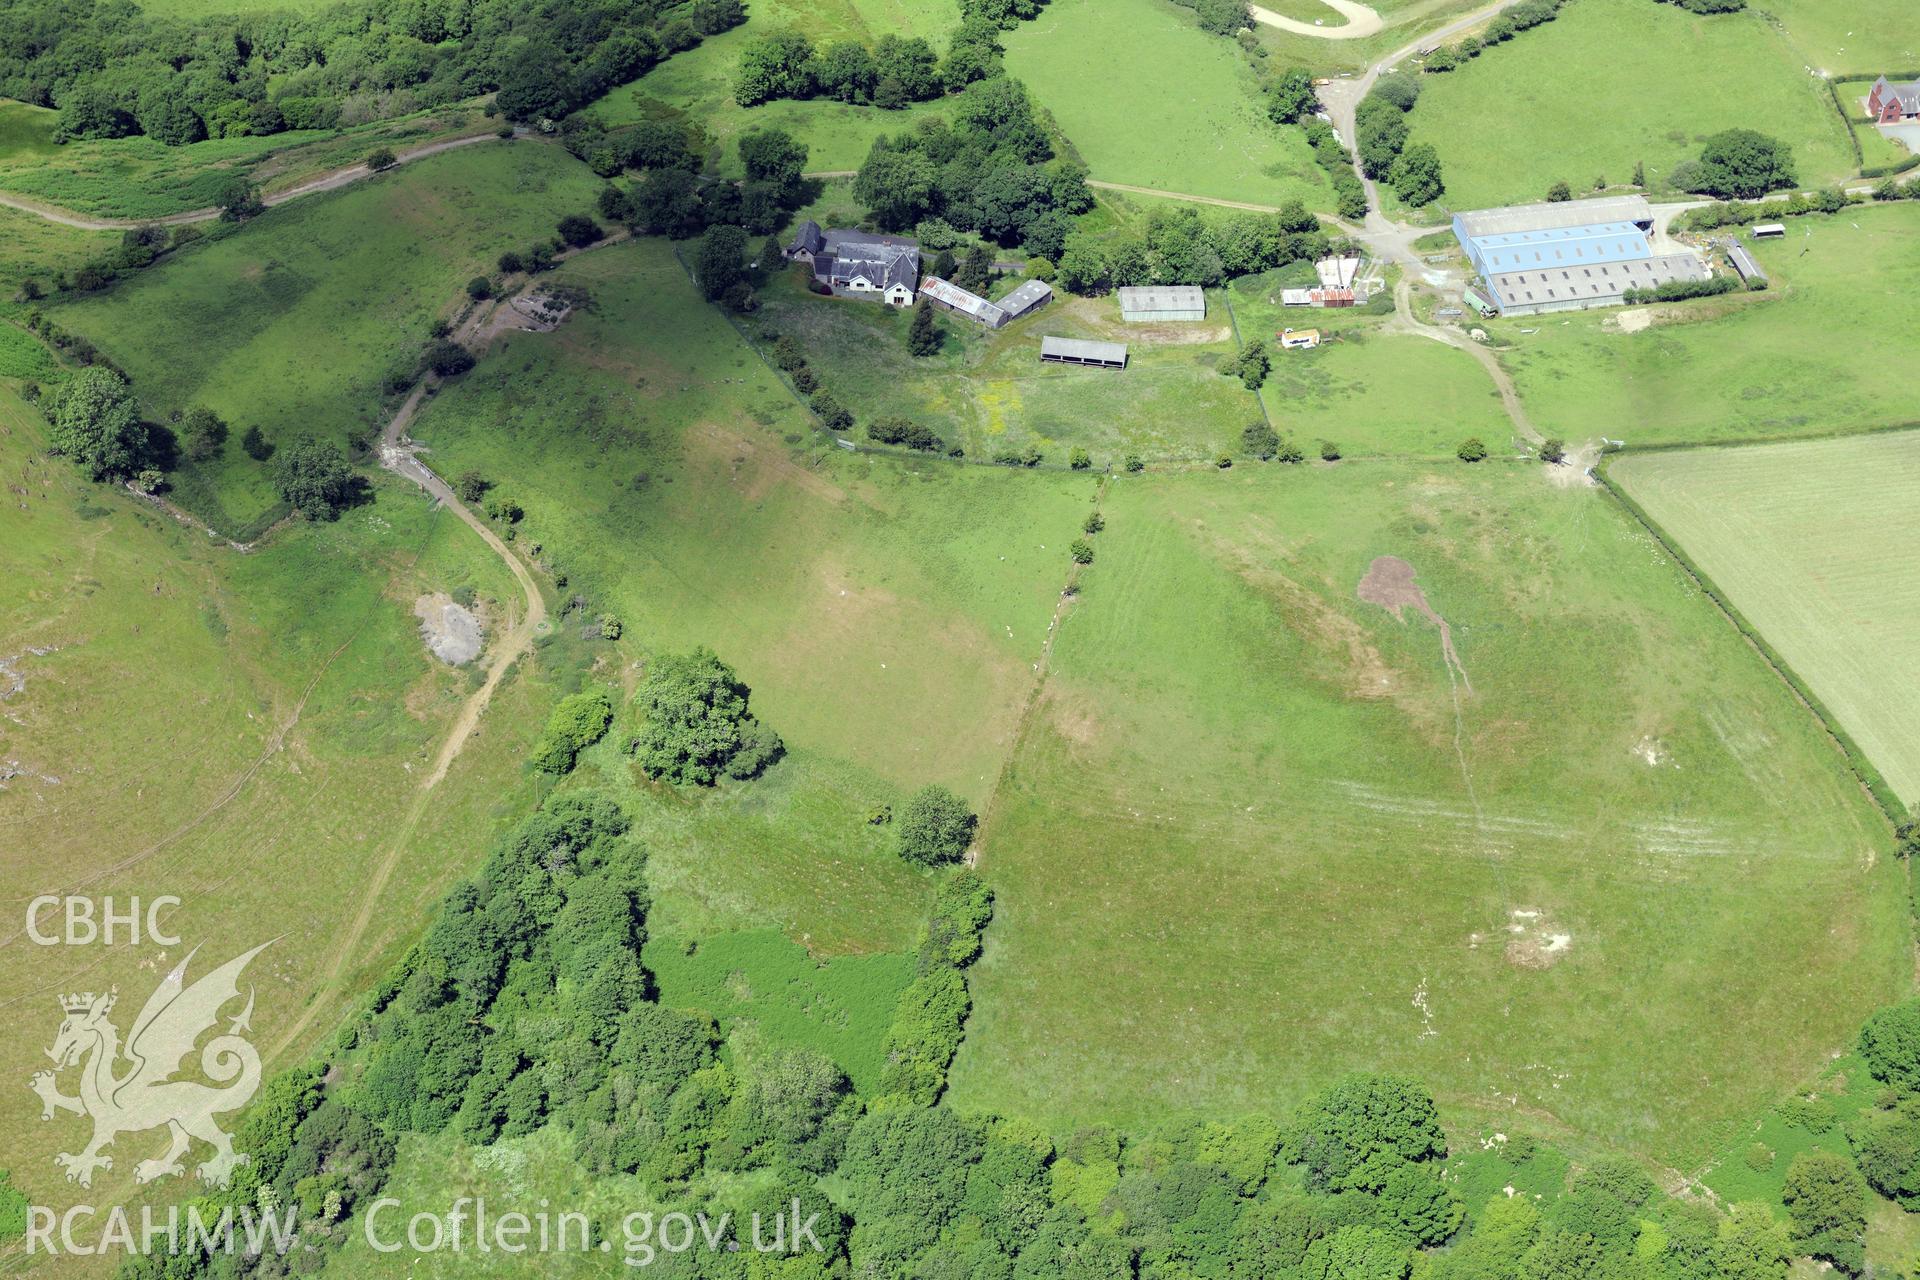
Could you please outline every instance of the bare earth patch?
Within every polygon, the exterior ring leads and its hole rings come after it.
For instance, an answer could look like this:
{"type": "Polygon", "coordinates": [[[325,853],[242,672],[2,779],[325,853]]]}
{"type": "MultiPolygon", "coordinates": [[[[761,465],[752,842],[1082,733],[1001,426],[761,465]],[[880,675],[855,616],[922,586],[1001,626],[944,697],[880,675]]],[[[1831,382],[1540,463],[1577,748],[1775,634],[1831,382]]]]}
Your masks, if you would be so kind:
{"type": "Polygon", "coordinates": [[[1362,601],[1378,605],[1390,611],[1397,621],[1404,621],[1402,609],[1413,608],[1431,621],[1439,630],[1444,657],[1450,669],[1457,673],[1470,693],[1472,686],[1452,642],[1449,624],[1430,605],[1416,580],[1416,571],[1410,563],[1396,556],[1382,556],[1374,559],[1355,592],[1362,601]]]}
{"type": "Polygon", "coordinates": [[[430,651],[443,662],[457,666],[472,661],[481,653],[483,637],[480,621],[471,611],[456,603],[446,593],[432,593],[418,597],[413,612],[421,621],[422,637],[430,651]]]}
{"type": "Polygon", "coordinates": [[[1505,950],[1505,957],[1509,963],[1521,968],[1544,969],[1556,963],[1570,950],[1573,935],[1559,929],[1547,919],[1542,911],[1530,909],[1515,909],[1510,913],[1511,919],[1507,927],[1509,938],[1505,950]]]}

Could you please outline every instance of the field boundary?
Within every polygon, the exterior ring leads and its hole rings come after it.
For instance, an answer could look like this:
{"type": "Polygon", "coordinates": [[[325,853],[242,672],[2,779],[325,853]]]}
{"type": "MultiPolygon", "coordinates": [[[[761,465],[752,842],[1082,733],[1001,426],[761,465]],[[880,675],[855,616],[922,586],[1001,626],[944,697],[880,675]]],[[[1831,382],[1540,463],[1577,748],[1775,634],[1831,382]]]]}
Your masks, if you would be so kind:
{"type": "MultiPolygon", "coordinates": [[[[1820,698],[1669,532],[1607,473],[1614,455],[1604,455],[1592,473],[1601,486],[1644,528],[1782,680],[1819,723],[1859,783],[1894,829],[1909,821],[1909,810],[1820,698]]],[[[1671,448],[1643,452],[1673,452],[1671,448]]],[[[1737,446],[1693,446],[1698,447],[1741,447],[1737,446]]]]}

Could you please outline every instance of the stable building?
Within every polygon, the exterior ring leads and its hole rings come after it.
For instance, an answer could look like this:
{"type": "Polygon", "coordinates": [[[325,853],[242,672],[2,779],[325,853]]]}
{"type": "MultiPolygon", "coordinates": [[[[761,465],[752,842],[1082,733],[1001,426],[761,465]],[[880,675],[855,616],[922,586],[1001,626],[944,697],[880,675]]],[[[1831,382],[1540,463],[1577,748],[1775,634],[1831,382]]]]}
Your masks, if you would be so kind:
{"type": "Polygon", "coordinates": [[[1040,358],[1043,362],[1111,369],[1125,369],[1127,362],[1127,348],[1125,344],[1047,336],[1042,339],[1040,358]]]}
{"type": "Polygon", "coordinates": [[[1628,289],[1650,289],[1675,280],[1707,280],[1712,270],[1699,255],[1691,252],[1657,254],[1652,245],[1653,212],[1643,196],[1629,196],[1533,204],[1455,214],[1452,229],[1482,282],[1481,290],[1502,315],[1527,315],[1621,304],[1628,289]]]}
{"type": "Polygon", "coordinates": [[[810,219],[800,224],[794,239],[782,253],[788,260],[811,265],[815,281],[836,296],[880,300],[899,308],[912,305],[921,268],[918,243],[910,239],[853,230],[823,229],[810,219]]]}
{"type": "Polygon", "coordinates": [[[1203,289],[1198,286],[1139,286],[1118,288],[1117,293],[1123,321],[1134,323],[1183,322],[1202,321],[1206,316],[1206,303],[1203,289]]]}
{"type": "Polygon", "coordinates": [[[1035,311],[1052,300],[1053,292],[1049,284],[1039,280],[1026,280],[995,304],[1012,320],[1035,311]]]}

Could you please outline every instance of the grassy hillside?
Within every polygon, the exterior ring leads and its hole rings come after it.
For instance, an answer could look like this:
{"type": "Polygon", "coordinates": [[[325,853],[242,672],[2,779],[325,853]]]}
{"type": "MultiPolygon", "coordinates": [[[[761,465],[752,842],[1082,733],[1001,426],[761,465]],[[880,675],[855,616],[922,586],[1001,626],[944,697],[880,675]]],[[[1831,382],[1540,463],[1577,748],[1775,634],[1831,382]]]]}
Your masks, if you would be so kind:
{"type": "Polygon", "coordinates": [[[1212,197],[1273,204],[1300,197],[1312,208],[1332,209],[1332,194],[1298,130],[1277,128],[1267,120],[1252,74],[1235,43],[1198,29],[1190,13],[1162,0],[1053,0],[1039,18],[1006,35],[1007,67],[1047,107],[1097,179],[1212,197]]]}
{"type": "MultiPolygon", "coordinates": [[[[445,153],[335,193],[309,197],[267,212],[235,235],[188,250],[108,291],[53,306],[57,323],[92,339],[128,372],[147,411],[157,417],[199,405],[212,406],[240,430],[256,424],[275,442],[316,435],[336,439],[384,421],[384,377],[417,361],[433,319],[450,314],[466,280],[490,269],[499,252],[550,236],[559,216],[591,208],[598,184],[584,167],[554,146],[481,146],[445,153]]],[[[264,469],[235,447],[220,464],[184,473],[177,482],[181,500],[225,531],[243,528],[274,508],[264,469]]]]}
{"type": "MultiPolygon", "coordinates": [[[[927,781],[940,781],[983,804],[1005,755],[1066,569],[1065,545],[1077,531],[1092,479],[842,456],[717,310],[700,301],[668,243],[650,240],[603,250],[566,265],[558,278],[589,290],[594,304],[553,335],[513,335],[432,405],[413,429],[449,474],[477,468],[527,508],[521,538],[539,541],[545,559],[650,652],[711,644],[751,685],[757,713],[784,736],[792,754],[766,780],[709,794],[644,791],[634,796],[666,927],[685,935],[775,923],[818,950],[897,950],[910,942],[922,910],[923,882],[894,858],[890,831],[866,825],[869,812],[927,781]]],[[[615,787],[635,785],[610,745],[590,760],[615,787]]]]}
{"type": "Polygon", "coordinates": [[[1648,182],[1660,186],[1677,163],[1696,156],[1703,138],[1731,127],[1753,128],[1790,143],[1801,182],[1812,185],[1850,176],[1855,169],[1846,131],[1820,83],[1808,75],[1801,59],[1755,11],[1701,17],[1650,0],[1575,0],[1551,23],[1530,31],[1447,74],[1422,77],[1423,95],[1410,117],[1410,142],[1435,144],[1443,163],[1448,207],[1462,209],[1542,199],[1553,182],[1564,180],[1581,193],[1601,178],[1625,184],[1636,163],[1644,163],[1648,182]]]}
{"type": "Polygon", "coordinates": [[[1907,432],[1747,448],[1668,452],[1621,459],[1613,470],[1620,483],[1675,538],[1818,695],[1906,803],[1920,802],[1920,691],[1906,675],[1920,657],[1920,589],[1902,569],[1920,556],[1920,517],[1907,499],[1920,479],[1920,436],[1907,432]]]}
{"type": "MultiPolygon", "coordinates": [[[[9,571],[0,577],[0,655],[17,679],[0,681],[0,762],[10,762],[0,797],[0,873],[16,906],[1,934],[9,955],[0,996],[20,1034],[7,1037],[0,1068],[24,1082],[58,1025],[57,994],[117,986],[136,1007],[178,955],[149,945],[77,948],[27,945],[17,907],[40,892],[183,898],[169,919],[187,947],[203,945],[199,966],[278,937],[249,972],[258,986],[254,1042],[266,1053],[319,997],[325,1003],[287,1053],[293,1057],[333,1030],[333,1019],[424,925],[426,908],[477,859],[498,822],[530,803],[519,759],[551,696],[541,680],[511,679],[410,836],[403,820],[473,677],[429,657],[412,609],[421,592],[471,588],[491,631],[520,597],[478,540],[407,487],[379,485],[373,502],[328,525],[290,525],[249,556],[231,552],[121,492],[84,484],[70,463],[45,457],[40,418],[10,393],[0,390],[0,466],[10,481],[0,520],[9,571]],[[398,855],[363,935],[350,940],[348,925],[368,901],[370,870],[390,854],[398,855]]],[[[17,1184],[40,1204],[70,1203],[51,1154],[73,1149],[74,1127],[40,1122],[37,1109],[18,1105],[0,1114],[0,1141],[17,1184]]],[[[92,1195],[103,1206],[131,1191],[133,1163],[124,1155],[92,1195]]]]}
{"type": "Polygon", "coordinates": [[[1494,326],[1515,344],[1501,353],[1540,429],[1570,438],[1606,436],[1637,445],[1676,441],[1727,441],[1859,430],[1911,421],[1917,416],[1906,361],[1913,326],[1920,317],[1920,256],[1912,249],[1920,229],[1920,206],[1902,204],[1849,210],[1833,217],[1796,219],[1786,239],[1750,245],[1774,280],[1770,292],[1659,309],[1664,321],[1634,335],[1617,331],[1618,317],[1597,312],[1540,323],[1524,320],[1494,326]]]}
{"type": "Polygon", "coordinates": [[[1634,523],[1597,491],[1549,487],[1535,467],[1450,464],[1115,479],[1097,559],[1061,629],[1044,693],[1026,724],[987,829],[983,867],[1000,893],[954,1087],[956,1105],[1073,1122],[1278,1109],[1345,1070],[1399,1070],[1431,1082],[1449,1104],[1503,1126],[1571,1133],[1681,1167],[1699,1161],[1849,1039],[1864,1012],[1904,990],[1911,972],[1903,871],[1887,857],[1888,831],[1812,720],[1634,523]],[[1460,666],[1450,672],[1435,628],[1410,605],[1401,619],[1355,595],[1375,556],[1408,560],[1429,605],[1449,623],[1460,666]]]}

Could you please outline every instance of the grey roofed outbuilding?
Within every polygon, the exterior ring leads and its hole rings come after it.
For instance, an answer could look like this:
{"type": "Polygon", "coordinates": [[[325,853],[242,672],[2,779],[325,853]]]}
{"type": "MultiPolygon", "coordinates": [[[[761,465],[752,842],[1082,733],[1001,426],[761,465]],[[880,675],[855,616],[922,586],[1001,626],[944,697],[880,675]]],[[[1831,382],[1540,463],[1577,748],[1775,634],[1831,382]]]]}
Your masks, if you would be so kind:
{"type": "Polygon", "coordinates": [[[810,219],[799,224],[794,237],[787,250],[787,256],[791,258],[800,253],[817,254],[825,243],[822,231],[818,223],[810,219]]]}
{"type": "Polygon", "coordinates": [[[1612,223],[1652,224],[1652,207],[1643,195],[1601,197],[1582,200],[1537,203],[1465,212],[1454,215],[1456,228],[1468,238],[1612,223]]]}
{"type": "Polygon", "coordinates": [[[1768,281],[1768,275],[1744,245],[1735,240],[1728,245],[1727,256],[1730,264],[1743,281],[1755,280],[1768,281]]]}
{"type": "Polygon", "coordinates": [[[1042,341],[1041,359],[1046,361],[1113,368],[1123,368],[1127,360],[1126,344],[1045,336],[1042,341]]]}
{"type": "Polygon", "coordinates": [[[1206,306],[1204,292],[1200,286],[1163,285],[1123,287],[1116,291],[1123,318],[1176,319],[1204,319],[1206,306]]]}
{"type": "Polygon", "coordinates": [[[1020,316],[1050,300],[1053,292],[1047,282],[1029,279],[1021,284],[996,304],[1011,318],[1020,316]]]}

